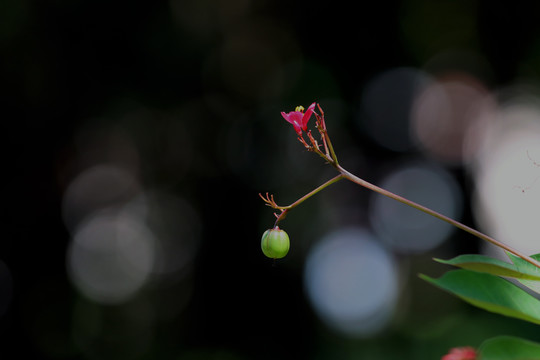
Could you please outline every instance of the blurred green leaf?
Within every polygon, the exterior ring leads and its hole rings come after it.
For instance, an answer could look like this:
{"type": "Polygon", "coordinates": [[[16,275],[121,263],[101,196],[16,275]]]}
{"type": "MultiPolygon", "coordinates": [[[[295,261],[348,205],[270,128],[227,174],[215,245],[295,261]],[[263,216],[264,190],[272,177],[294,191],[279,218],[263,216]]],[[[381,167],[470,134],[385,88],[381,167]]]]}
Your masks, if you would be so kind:
{"type": "MultiPolygon", "coordinates": [[[[536,274],[540,277],[540,269],[526,261],[512,254],[507,252],[507,254],[517,269],[521,272],[526,272],[530,274],[536,274]]],[[[522,279],[518,279],[523,285],[536,292],[536,293],[540,293],[540,279],[537,280],[533,279],[524,278],[522,279]]],[[[531,255],[532,258],[540,262],[540,254],[531,255]]]]}
{"type": "Polygon", "coordinates": [[[506,336],[500,336],[484,341],[479,349],[480,357],[481,360],[531,360],[540,359],[540,344],[526,340],[518,338],[506,336]]]}
{"type": "Polygon", "coordinates": [[[437,280],[421,274],[421,278],[457,296],[473,305],[494,313],[516,318],[538,324],[540,324],[540,301],[510,282],[497,276],[489,274],[466,270],[454,270],[446,273],[437,280]]]}
{"type": "Polygon", "coordinates": [[[520,267],[516,264],[505,262],[497,259],[482,255],[461,255],[449,260],[434,259],[434,260],[444,264],[456,266],[464,269],[496,275],[510,277],[520,279],[535,280],[540,281],[540,271],[535,271],[534,269],[539,270],[532,265],[519,258],[518,259],[531,266],[534,270],[529,267],[520,267]]]}

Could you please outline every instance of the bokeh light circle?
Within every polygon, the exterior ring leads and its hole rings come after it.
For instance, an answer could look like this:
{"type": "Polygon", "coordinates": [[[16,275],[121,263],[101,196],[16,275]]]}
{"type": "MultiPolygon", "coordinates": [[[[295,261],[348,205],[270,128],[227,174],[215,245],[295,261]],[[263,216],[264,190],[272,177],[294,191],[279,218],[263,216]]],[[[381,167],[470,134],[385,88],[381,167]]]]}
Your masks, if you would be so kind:
{"type": "Polygon", "coordinates": [[[89,219],[78,228],[68,249],[67,258],[68,271],[74,285],[86,296],[96,302],[107,304],[113,304],[125,302],[133,296],[143,287],[153,268],[154,250],[154,237],[150,230],[141,222],[119,213],[103,211],[89,219]]]}
{"type": "Polygon", "coordinates": [[[474,213],[484,231],[511,246],[530,254],[540,252],[538,237],[540,233],[540,223],[537,218],[540,211],[540,108],[538,100],[531,102],[522,100],[503,106],[493,120],[489,130],[485,132],[481,150],[472,169],[476,183],[476,192],[474,198],[474,213]]]}
{"type": "Polygon", "coordinates": [[[373,237],[370,233],[361,228],[346,228],[329,234],[323,238],[313,247],[308,255],[304,271],[304,277],[306,293],[314,309],[321,319],[331,328],[346,335],[354,337],[366,337],[371,336],[382,330],[392,317],[398,296],[398,278],[396,268],[391,256],[373,237]]]}
{"type": "MultiPolygon", "coordinates": [[[[453,230],[452,226],[434,217],[382,195],[374,194],[370,207],[370,219],[376,234],[389,246],[394,250],[405,253],[419,253],[427,251],[441,244],[453,230]]],[[[457,220],[462,213],[462,195],[458,185],[451,175],[442,169],[431,165],[418,163],[406,165],[396,169],[386,176],[381,183],[381,187],[457,220]]]]}
{"type": "Polygon", "coordinates": [[[469,153],[465,152],[467,135],[482,119],[485,112],[490,110],[491,103],[485,100],[488,94],[486,89],[480,81],[469,75],[460,73],[458,74],[449,74],[439,78],[428,85],[416,99],[411,114],[411,129],[415,139],[422,150],[442,162],[453,164],[458,164],[468,161],[469,153]]]}

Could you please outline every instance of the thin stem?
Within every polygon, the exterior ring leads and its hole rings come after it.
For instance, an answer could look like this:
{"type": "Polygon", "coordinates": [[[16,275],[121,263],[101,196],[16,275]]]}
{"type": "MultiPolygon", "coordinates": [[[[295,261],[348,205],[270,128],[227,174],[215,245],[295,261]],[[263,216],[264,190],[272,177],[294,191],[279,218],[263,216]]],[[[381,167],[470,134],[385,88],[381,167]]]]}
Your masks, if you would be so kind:
{"type": "Polygon", "coordinates": [[[311,133],[311,131],[309,131],[307,135],[312,145],[308,147],[308,150],[312,151],[316,153],[320,156],[327,161],[330,161],[330,159],[327,154],[326,156],[320,149],[320,147],[317,141],[313,136],[311,133]]]}
{"type": "Polygon", "coordinates": [[[324,145],[326,153],[326,157],[332,159],[332,165],[337,166],[339,165],[338,161],[337,156],[332,145],[332,143],[328,134],[324,117],[324,112],[319,103],[318,106],[321,115],[315,114],[317,118],[317,128],[321,135],[324,145]]]}
{"type": "Polygon", "coordinates": [[[317,124],[317,127],[321,135],[321,139],[323,142],[325,150],[325,153],[327,157],[331,157],[331,156],[327,143],[326,137],[322,131],[322,128],[320,124],[321,123],[317,124]]]}
{"type": "Polygon", "coordinates": [[[495,245],[513,254],[539,268],[540,268],[540,263],[532,258],[505,244],[485,234],[478,231],[455,220],[439,213],[433,210],[402,197],[368,182],[352,174],[337,164],[336,168],[344,178],[366,188],[393,199],[435,217],[471,234],[479,238],[495,245]]]}
{"type": "Polygon", "coordinates": [[[317,142],[313,137],[310,130],[307,135],[312,145],[307,144],[307,143],[302,136],[299,136],[298,139],[304,146],[307,150],[313,152],[317,154],[327,162],[332,164],[332,160],[329,156],[329,155],[325,154],[321,151],[317,142]]]}
{"type": "Polygon", "coordinates": [[[324,131],[324,137],[326,138],[326,142],[330,151],[330,154],[332,158],[334,163],[333,164],[336,168],[340,166],[339,165],[337,157],[334,151],[331,141],[329,137],[326,128],[324,131]]]}
{"type": "Polygon", "coordinates": [[[282,210],[281,214],[277,216],[276,223],[275,221],[274,227],[276,227],[280,221],[284,219],[288,211],[299,205],[306,200],[319,192],[329,186],[344,178],[346,176],[340,174],[327,181],[321,185],[305,195],[300,198],[291,204],[290,205],[281,207],[281,205],[275,208],[282,210]]]}

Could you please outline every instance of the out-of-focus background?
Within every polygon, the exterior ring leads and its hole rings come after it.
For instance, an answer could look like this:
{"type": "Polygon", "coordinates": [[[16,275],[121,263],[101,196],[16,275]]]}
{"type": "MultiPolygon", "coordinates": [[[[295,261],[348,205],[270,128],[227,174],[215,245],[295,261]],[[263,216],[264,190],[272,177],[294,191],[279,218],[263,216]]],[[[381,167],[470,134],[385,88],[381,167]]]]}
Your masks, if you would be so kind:
{"type": "Polygon", "coordinates": [[[477,310],[419,280],[418,272],[437,276],[448,269],[432,261],[432,257],[447,258],[463,253],[501,254],[439,221],[343,181],[296,208],[281,224],[292,240],[289,256],[274,263],[260,252],[260,236],[274,221],[273,211],[260,200],[258,192],[272,192],[279,204],[287,205],[336,174],[332,169],[300,145],[293,129],[279,114],[316,100],[325,110],[327,125],[342,165],[357,175],[475,227],[527,253],[540,253],[540,8],[525,2],[403,0],[398,2],[309,2],[242,0],[179,0],[136,2],[3,0],[0,5],[0,53],[2,148],[2,205],[0,253],[0,357],[43,359],[437,359],[454,345],[477,345],[487,337],[505,334],[540,340],[538,327],[477,310]]]}

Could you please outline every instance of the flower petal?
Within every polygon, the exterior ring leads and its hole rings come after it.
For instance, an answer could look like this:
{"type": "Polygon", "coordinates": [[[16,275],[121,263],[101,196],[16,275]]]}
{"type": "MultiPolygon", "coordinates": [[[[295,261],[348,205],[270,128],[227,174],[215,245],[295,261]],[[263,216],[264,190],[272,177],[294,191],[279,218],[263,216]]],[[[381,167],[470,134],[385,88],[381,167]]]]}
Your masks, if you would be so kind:
{"type": "Polygon", "coordinates": [[[313,102],[304,113],[301,120],[301,125],[303,130],[306,131],[307,129],[307,124],[311,116],[314,111],[315,105],[316,107],[316,102],[313,102]]]}
{"type": "Polygon", "coordinates": [[[281,114],[285,120],[292,124],[296,132],[300,135],[302,134],[302,120],[304,115],[302,112],[296,111],[292,111],[288,113],[282,112],[281,113],[281,114]]]}
{"type": "Polygon", "coordinates": [[[293,123],[293,126],[298,135],[301,136],[302,134],[302,130],[299,124],[295,123],[293,123]]]}

